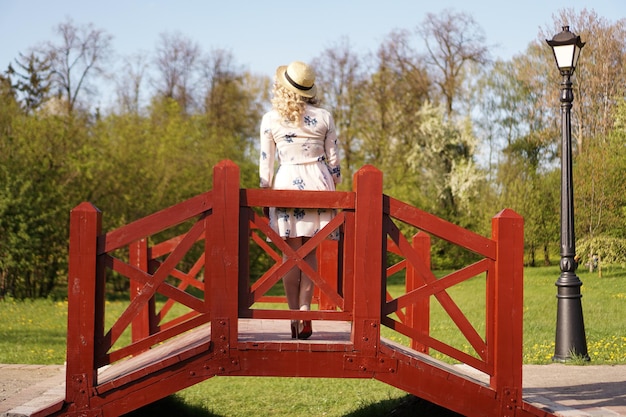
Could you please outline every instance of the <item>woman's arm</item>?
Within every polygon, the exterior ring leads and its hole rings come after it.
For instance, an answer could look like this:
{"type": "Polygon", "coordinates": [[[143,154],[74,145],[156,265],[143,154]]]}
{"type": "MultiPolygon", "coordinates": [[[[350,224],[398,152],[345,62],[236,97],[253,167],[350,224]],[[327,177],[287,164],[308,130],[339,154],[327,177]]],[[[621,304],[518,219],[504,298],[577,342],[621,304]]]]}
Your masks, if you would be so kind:
{"type": "Polygon", "coordinates": [[[259,165],[260,187],[263,188],[271,188],[273,179],[276,147],[270,126],[270,117],[268,113],[262,117],[260,132],[260,154],[259,165]]]}
{"type": "Polygon", "coordinates": [[[325,140],[325,150],[327,162],[335,184],[341,183],[340,155],[339,157],[338,141],[333,116],[329,114],[328,127],[325,140]]]}

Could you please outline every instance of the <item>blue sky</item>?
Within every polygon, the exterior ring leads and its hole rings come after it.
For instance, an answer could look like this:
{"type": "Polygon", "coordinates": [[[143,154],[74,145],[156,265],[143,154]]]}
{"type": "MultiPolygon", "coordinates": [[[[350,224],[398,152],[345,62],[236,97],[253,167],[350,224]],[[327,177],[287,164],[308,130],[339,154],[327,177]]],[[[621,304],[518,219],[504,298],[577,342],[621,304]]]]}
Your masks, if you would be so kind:
{"type": "Polygon", "coordinates": [[[271,76],[276,66],[295,60],[308,61],[346,37],[357,52],[374,51],[393,29],[413,29],[420,24],[428,12],[435,13],[448,9],[470,13],[483,29],[494,56],[507,59],[524,51],[528,44],[537,39],[539,29],[552,26],[552,16],[564,8],[572,8],[577,12],[585,8],[594,10],[611,21],[626,17],[626,0],[529,0],[519,1],[487,0],[439,0],[433,1],[411,0],[368,0],[360,1],[320,0],[303,2],[282,0],[202,0],[179,0],[175,1],[153,0],[110,0],[102,1],[80,0],[0,0],[0,71],[4,71],[20,52],[27,53],[29,48],[55,37],[52,29],[69,17],[78,25],[90,23],[114,36],[113,47],[119,55],[128,55],[142,51],[153,53],[161,32],[179,32],[196,42],[207,52],[213,49],[225,49],[232,53],[237,64],[254,73],[271,76]]]}

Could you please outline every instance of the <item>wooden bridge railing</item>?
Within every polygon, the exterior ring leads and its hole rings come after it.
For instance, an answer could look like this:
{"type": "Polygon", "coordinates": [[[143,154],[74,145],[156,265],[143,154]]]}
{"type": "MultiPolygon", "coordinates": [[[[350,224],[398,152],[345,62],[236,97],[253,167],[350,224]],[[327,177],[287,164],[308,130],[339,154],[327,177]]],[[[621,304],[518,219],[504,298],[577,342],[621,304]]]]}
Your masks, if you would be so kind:
{"type": "Polygon", "coordinates": [[[238,167],[228,160],[215,166],[213,190],[107,233],[102,231],[100,210],[85,202],[72,210],[70,229],[69,301],[66,402],[88,408],[90,394],[98,384],[98,369],[131,356],[137,356],[151,347],[211,322],[211,341],[216,351],[232,349],[237,343],[239,319],[299,319],[351,321],[353,350],[375,357],[381,348],[381,325],[409,338],[412,349],[427,355],[432,349],[488,374],[492,390],[521,404],[522,334],[522,291],[523,219],[508,209],[493,217],[491,238],[482,237],[383,194],[383,176],[379,170],[367,165],[355,174],[352,192],[319,192],[240,189],[238,167]],[[337,217],[296,252],[288,247],[270,228],[259,207],[335,208],[337,217]],[[264,307],[263,302],[281,300],[267,295],[286,271],[296,265],[316,283],[318,308],[308,312],[264,307]],[[476,277],[485,277],[485,313],[484,334],[475,328],[449,294],[449,288],[476,277]],[[474,253],[478,261],[442,277],[436,277],[430,267],[430,238],[442,239],[474,253]],[[469,353],[431,335],[430,303],[436,299],[472,347],[469,353]],[[129,279],[131,302],[119,317],[109,318],[105,301],[107,278],[129,279]],[[254,282],[250,279],[250,258],[253,252],[267,257],[275,263],[254,282]],[[387,276],[404,273],[406,292],[394,297],[387,291],[387,276]],[[317,272],[303,260],[314,249],[318,252],[317,272]],[[338,227],[342,232],[340,241],[329,241],[326,237],[338,227]],[[407,238],[401,230],[420,231],[407,238]],[[390,252],[400,262],[388,262],[390,252]]]}

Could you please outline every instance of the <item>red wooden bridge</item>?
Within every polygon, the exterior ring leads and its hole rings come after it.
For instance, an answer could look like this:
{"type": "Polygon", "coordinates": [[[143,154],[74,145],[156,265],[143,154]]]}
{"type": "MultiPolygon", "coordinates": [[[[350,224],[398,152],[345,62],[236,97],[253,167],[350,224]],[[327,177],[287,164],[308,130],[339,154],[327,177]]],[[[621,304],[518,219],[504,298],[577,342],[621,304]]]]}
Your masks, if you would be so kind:
{"type": "Polygon", "coordinates": [[[42,411],[40,415],[118,416],[217,375],[358,378],[373,378],[467,416],[552,416],[522,400],[523,220],[518,214],[505,209],[492,219],[492,238],[482,237],[383,194],[383,174],[369,165],[355,173],[352,192],[319,192],[240,189],[239,168],[228,160],[215,166],[213,190],[109,232],[101,231],[101,212],[88,202],[72,209],[70,224],[69,296],[65,400],[42,411]],[[270,228],[259,207],[337,208],[338,216],[296,252],[288,247],[270,228]],[[282,297],[269,296],[285,272],[296,265],[316,283],[316,307],[310,311],[289,311],[282,297]],[[443,277],[436,277],[430,267],[430,239],[441,239],[475,254],[476,261],[443,277]],[[484,304],[483,323],[473,323],[449,294],[452,287],[471,279],[484,281],[484,293],[475,295],[484,304]],[[461,347],[436,336],[430,318],[431,304],[439,304],[468,343],[461,347]],[[108,280],[130,280],[131,300],[124,312],[112,318],[104,299],[108,280]],[[310,340],[291,339],[289,324],[290,319],[313,319],[314,334],[310,340]],[[435,351],[485,374],[480,381],[429,355],[435,351]],[[252,256],[268,256],[273,266],[251,278],[252,256]],[[387,289],[391,277],[402,277],[404,292],[397,295],[387,289]],[[314,249],[318,254],[317,272],[303,260],[314,249]],[[337,227],[343,232],[339,242],[325,239],[337,227]],[[383,336],[391,334],[408,342],[401,344],[383,336]]]}

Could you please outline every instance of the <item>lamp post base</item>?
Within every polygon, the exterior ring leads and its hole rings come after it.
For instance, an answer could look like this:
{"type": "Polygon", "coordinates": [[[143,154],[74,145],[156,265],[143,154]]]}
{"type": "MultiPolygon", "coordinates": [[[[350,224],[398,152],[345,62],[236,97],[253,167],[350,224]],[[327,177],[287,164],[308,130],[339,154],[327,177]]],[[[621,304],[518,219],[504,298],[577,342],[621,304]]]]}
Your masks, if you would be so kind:
{"type": "Polygon", "coordinates": [[[557,299],[557,320],[556,329],[555,352],[552,360],[556,362],[568,362],[572,360],[578,360],[589,361],[586,342],[580,288],[583,284],[574,272],[563,272],[555,284],[558,288],[557,299]]]}

